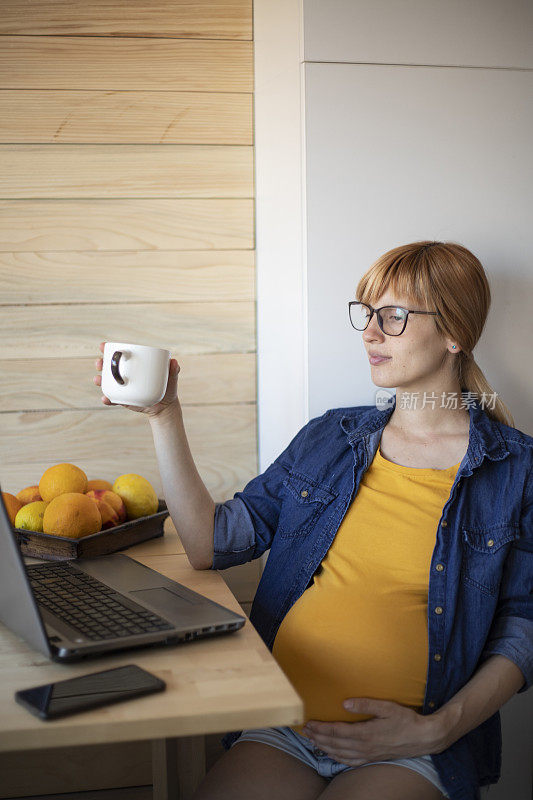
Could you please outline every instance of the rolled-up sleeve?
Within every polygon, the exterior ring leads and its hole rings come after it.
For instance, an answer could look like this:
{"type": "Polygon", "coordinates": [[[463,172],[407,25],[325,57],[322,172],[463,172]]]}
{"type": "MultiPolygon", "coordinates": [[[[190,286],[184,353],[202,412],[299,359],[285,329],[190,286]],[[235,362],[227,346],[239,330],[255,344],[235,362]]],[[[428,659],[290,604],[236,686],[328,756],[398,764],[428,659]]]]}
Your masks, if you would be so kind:
{"type": "Polygon", "coordinates": [[[215,513],[213,569],[222,569],[249,561],[261,556],[270,546],[277,527],[281,504],[280,489],[290,469],[290,463],[282,461],[280,457],[263,473],[249,482],[241,492],[237,492],[233,498],[223,503],[216,504],[215,513]]]}
{"type": "Polygon", "coordinates": [[[222,569],[252,560],[256,549],[256,539],[252,518],[244,503],[239,497],[235,496],[233,499],[215,505],[214,548],[214,557],[211,569],[222,569]]]}
{"type": "Polygon", "coordinates": [[[260,475],[252,479],[241,491],[236,493],[233,498],[215,505],[214,548],[214,555],[211,569],[223,569],[250,561],[259,557],[270,548],[277,528],[283,498],[281,490],[284,482],[305,443],[310,426],[319,423],[332,412],[330,410],[320,417],[312,419],[297,433],[287,447],[269,467],[260,475]]]}
{"type": "Polygon", "coordinates": [[[494,654],[500,654],[512,660],[522,671],[525,681],[518,693],[526,691],[533,683],[533,470],[529,476],[520,527],[521,535],[514,543],[507,557],[504,574],[499,596],[497,609],[491,630],[481,658],[482,662],[494,654]]]}

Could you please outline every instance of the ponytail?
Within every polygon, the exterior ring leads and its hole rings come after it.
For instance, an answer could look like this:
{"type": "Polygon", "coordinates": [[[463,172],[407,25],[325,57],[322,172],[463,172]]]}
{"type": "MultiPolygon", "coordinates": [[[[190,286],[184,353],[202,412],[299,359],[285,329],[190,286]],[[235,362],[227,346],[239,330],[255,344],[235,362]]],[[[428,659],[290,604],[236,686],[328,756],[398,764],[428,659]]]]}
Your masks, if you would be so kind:
{"type": "Polygon", "coordinates": [[[494,391],[488,382],[479,366],[474,359],[473,355],[461,351],[458,356],[458,360],[459,364],[458,369],[460,386],[466,390],[475,394],[477,400],[484,396],[485,401],[482,405],[484,411],[492,419],[510,426],[515,427],[514,421],[511,413],[508,408],[494,391]],[[495,398],[495,402],[491,401],[491,396],[495,398]]]}

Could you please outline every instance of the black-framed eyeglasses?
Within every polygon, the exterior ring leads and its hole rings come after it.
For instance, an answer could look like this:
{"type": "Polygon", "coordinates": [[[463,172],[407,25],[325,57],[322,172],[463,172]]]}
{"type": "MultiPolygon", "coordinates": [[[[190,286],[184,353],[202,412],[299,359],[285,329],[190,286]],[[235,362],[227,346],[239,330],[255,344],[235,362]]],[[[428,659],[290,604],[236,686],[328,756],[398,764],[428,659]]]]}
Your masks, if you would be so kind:
{"type": "Polygon", "coordinates": [[[370,322],[374,313],[376,313],[378,324],[383,333],[390,336],[398,336],[402,334],[406,326],[409,314],[440,315],[439,312],[429,311],[419,311],[411,310],[396,306],[385,306],[375,310],[371,305],[352,300],[348,305],[350,321],[353,328],[359,331],[365,330],[370,322]]]}

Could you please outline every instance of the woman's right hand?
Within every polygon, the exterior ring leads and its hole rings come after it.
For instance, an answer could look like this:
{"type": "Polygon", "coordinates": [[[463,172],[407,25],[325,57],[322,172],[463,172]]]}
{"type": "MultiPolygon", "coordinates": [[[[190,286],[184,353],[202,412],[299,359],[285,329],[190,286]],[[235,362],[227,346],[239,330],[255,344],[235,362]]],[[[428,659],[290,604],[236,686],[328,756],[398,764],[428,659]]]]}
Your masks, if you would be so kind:
{"type": "MultiPolygon", "coordinates": [[[[160,402],[150,407],[141,407],[130,405],[112,403],[105,395],[102,395],[102,402],[107,405],[122,405],[126,408],[136,412],[146,413],[150,417],[157,417],[171,406],[175,406],[179,408],[179,402],[177,396],[177,389],[178,375],[180,371],[180,367],[176,359],[171,358],[169,365],[169,372],[166,391],[164,396],[160,402]]],[[[96,368],[100,374],[103,366],[103,358],[98,358],[95,363],[96,368]]],[[[93,376],[93,381],[96,385],[101,386],[101,374],[93,376]]],[[[103,354],[105,341],[98,346],[103,354]]]]}

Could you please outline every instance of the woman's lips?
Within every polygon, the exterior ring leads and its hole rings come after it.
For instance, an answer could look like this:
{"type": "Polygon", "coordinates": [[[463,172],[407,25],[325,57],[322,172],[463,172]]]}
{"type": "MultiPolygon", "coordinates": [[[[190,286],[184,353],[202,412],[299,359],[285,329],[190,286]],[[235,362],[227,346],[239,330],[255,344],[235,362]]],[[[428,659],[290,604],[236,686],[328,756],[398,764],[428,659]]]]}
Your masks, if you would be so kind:
{"type": "Polygon", "coordinates": [[[390,360],[390,357],[370,356],[369,357],[370,362],[372,365],[376,365],[386,361],[390,360]]]}

